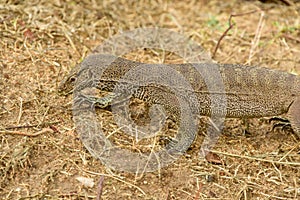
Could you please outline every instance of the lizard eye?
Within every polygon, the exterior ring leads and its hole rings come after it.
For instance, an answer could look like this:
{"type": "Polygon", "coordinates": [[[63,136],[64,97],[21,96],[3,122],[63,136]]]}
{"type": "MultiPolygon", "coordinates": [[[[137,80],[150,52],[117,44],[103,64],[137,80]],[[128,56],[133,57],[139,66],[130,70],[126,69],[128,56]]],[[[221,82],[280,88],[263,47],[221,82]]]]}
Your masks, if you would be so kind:
{"type": "Polygon", "coordinates": [[[76,80],[76,78],[75,77],[71,77],[70,80],[71,82],[75,82],[76,80]]]}

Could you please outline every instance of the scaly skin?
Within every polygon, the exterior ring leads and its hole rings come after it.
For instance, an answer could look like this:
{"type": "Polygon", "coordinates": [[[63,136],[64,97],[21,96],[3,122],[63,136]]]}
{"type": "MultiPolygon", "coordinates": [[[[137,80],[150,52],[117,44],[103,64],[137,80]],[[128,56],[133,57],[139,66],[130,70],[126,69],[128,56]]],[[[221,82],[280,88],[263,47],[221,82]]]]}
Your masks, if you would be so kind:
{"type": "MultiPolygon", "coordinates": [[[[194,115],[210,116],[215,115],[225,116],[231,118],[249,118],[275,116],[286,114],[287,119],[289,120],[294,131],[300,138],[300,80],[299,76],[280,71],[259,67],[247,66],[236,64],[218,64],[208,63],[190,64],[165,64],[169,68],[175,70],[189,82],[191,89],[175,84],[170,87],[167,85],[157,85],[153,84],[147,85],[127,79],[121,83],[132,88],[137,87],[138,89],[125,92],[150,104],[159,104],[164,107],[168,116],[175,121],[180,121],[181,105],[177,99],[178,94],[195,94],[196,100],[189,96],[180,96],[190,105],[188,105],[194,115]],[[217,66],[223,85],[223,89],[209,91],[205,80],[194,66],[208,73],[213,66],[217,66]],[[212,100],[217,107],[211,109],[212,100]],[[210,99],[212,93],[215,99],[210,99]],[[221,98],[226,96],[226,102],[221,98]],[[179,91],[175,96],[174,90],[179,91]],[[226,110],[222,109],[226,106],[226,110]]],[[[75,91],[79,91],[86,87],[95,86],[97,89],[112,92],[115,86],[128,71],[144,63],[136,62],[121,58],[108,55],[95,54],[87,57],[81,65],[77,65],[59,86],[59,92],[67,94],[72,92],[76,83],[75,91]],[[105,60],[112,60],[112,62],[103,73],[97,72],[98,69],[104,69],[101,65],[105,60]],[[101,78],[96,76],[102,74],[101,78]]],[[[170,142],[166,149],[168,153],[176,151],[183,152],[188,148],[193,141],[196,133],[191,130],[180,130],[175,141],[170,142]]],[[[114,96],[107,98],[105,103],[110,104],[114,96]]],[[[149,66],[160,68],[162,65],[158,64],[149,64],[149,66]]]]}
{"type": "MultiPolygon", "coordinates": [[[[227,111],[226,116],[232,118],[247,118],[271,116],[275,116],[284,114],[288,114],[288,118],[292,123],[294,129],[298,130],[300,120],[296,120],[300,117],[296,116],[299,112],[297,108],[300,95],[300,80],[299,76],[284,72],[260,67],[256,67],[233,64],[218,64],[223,83],[226,91],[213,91],[214,94],[225,92],[227,99],[227,111]]],[[[192,85],[193,91],[197,96],[200,103],[200,108],[195,108],[197,114],[208,116],[211,115],[209,92],[203,79],[191,64],[167,64],[166,66],[170,67],[176,70],[188,80],[193,80],[190,84],[192,85]]],[[[142,63],[135,62],[121,58],[117,58],[103,74],[101,78],[99,88],[111,92],[118,81],[123,77],[126,72],[142,63]],[[109,87],[104,87],[106,83],[110,85],[109,87]]],[[[74,86],[81,65],[76,65],[67,77],[63,80],[59,86],[59,91],[64,94],[72,93],[74,86]]],[[[153,101],[153,103],[157,103],[156,101],[144,97],[136,94],[137,98],[147,101],[153,101]]],[[[202,68],[208,68],[214,64],[208,63],[197,64],[202,68]]],[[[149,93],[153,90],[153,96],[159,96],[155,90],[157,88],[155,87],[148,87],[149,93]]],[[[96,54],[90,56],[90,60],[103,57],[103,55],[96,54]]]]}

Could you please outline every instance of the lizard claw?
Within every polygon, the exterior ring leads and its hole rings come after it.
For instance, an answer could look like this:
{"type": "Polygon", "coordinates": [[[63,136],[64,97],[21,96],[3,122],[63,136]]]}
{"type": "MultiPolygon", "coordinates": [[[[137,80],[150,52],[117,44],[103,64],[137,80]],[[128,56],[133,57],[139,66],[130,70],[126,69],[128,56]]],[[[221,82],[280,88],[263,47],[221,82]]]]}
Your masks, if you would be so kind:
{"type": "Polygon", "coordinates": [[[269,119],[269,123],[272,123],[273,121],[277,122],[276,121],[287,123],[289,123],[289,120],[284,118],[277,117],[273,117],[269,119]]]}
{"type": "Polygon", "coordinates": [[[289,123],[278,123],[273,125],[272,131],[277,128],[279,127],[283,130],[291,129],[291,124],[289,123]]]}
{"type": "Polygon", "coordinates": [[[275,129],[280,128],[282,132],[283,131],[288,131],[292,130],[292,127],[290,121],[287,119],[279,117],[273,117],[269,119],[269,123],[271,123],[275,122],[272,127],[271,131],[269,132],[273,132],[275,129]]]}
{"type": "MultiPolygon", "coordinates": [[[[276,123],[274,123],[272,128],[270,132],[273,132],[275,129],[280,128],[281,131],[292,131],[293,133],[297,133],[292,127],[292,126],[291,122],[287,119],[278,117],[273,117],[269,119],[269,123],[272,123],[273,121],[276,123]]],[[[299,134],[295,134],[299,139],[300,139],[300,137],[297,135],[299,134]]]]}

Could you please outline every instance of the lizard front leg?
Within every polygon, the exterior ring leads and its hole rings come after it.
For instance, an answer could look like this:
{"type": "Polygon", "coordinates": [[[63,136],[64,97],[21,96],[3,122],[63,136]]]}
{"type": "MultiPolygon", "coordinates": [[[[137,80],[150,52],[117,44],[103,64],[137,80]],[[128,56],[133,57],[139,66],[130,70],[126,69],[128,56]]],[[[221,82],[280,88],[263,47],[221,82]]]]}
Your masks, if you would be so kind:
{"type": "Polygon", "coordinates": [[[113,104],[118,104],[123,102],[129,99],[127,98],[129,97],[123,97],[121,98],[122,94],[112,93],[103,97],[87,96],[85,96],[86,101],[87,100],[97,107],[102,108],[107,108],[107,107],[112,105],[113,104]],[[117,102],[116,102],[115,99],[120,99],[122,100],[117,102]]]}

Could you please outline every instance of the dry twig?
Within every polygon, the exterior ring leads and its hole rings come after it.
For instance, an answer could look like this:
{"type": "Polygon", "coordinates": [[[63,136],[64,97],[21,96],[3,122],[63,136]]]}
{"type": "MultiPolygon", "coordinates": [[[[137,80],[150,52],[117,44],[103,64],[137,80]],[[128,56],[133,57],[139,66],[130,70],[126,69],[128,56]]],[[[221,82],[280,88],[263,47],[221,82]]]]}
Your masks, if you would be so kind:
{"type": "Polygon", "coordinates": [[[232,29],[232,28],[235,24],[236,23],[232,23],[232,18],[235,17],[246,15],[252,14],[259,11],[260,10],[252,10],[254,11],[250,11],[245,13],[235,14],[231,14],[228,21],[229,26],[221,36],[218,41],[216,46],[212,55],[213,60],[214,59],[216,55],[216,53],[219,47],[221,42],[225,36],[226,36],[230,29],[232,29]]]}
{"type": "Polygon", "coordinates": [[[99,181],[97,192],[97,195],[96,200],[100,200],[102,193],[103,187],[104,177],[102,174],[99,181]]]}
{"type": "Polygon", "coordinates": [[[41,134],[47,133],[48,132],[53,133],[54,131],[50,128],[46,128],[42,129],[42,130],[32,134],[19,131],[11,131],[7,130],[1,131],[0,132],[1,133],[5,134],[18,135],[24,136],[35,137],[41,134]]]}

